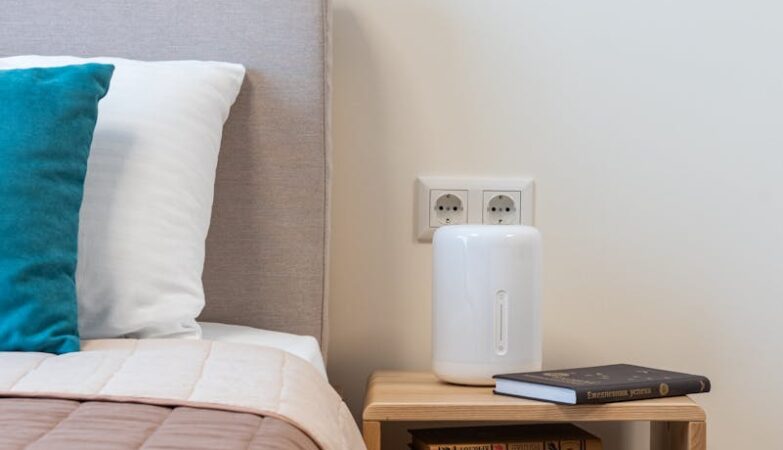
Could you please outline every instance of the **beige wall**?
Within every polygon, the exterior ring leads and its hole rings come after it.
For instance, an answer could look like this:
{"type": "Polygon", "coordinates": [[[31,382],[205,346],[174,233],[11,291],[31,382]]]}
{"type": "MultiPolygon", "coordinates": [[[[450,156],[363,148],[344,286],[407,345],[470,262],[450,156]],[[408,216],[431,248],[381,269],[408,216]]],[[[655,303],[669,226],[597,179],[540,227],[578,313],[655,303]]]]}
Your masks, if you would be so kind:
{"type": "MultiPolygon", "coordinates": [[[[534,176],[536,183],[536,223],[545,238],[544,300],[545,366],[549,368],[618,362],[629,362],[708,374],[715,392],[698,398],[708,411],[710,449],[778,448],[779,411],[783,391],[783,231],[783,63],[781,59],[783,8],[776,2],[594,0],[589,2],[498,0],[334,0],[334,195],[332,251],[330,375],[356,413],[360,411],[365,379],[373,368],[427,369],[430,356],[430,245],[414,241],[414,181],[417,174],[534,176]]],[[[643,431],[616,426],[603,428],[614,450],[644,437],[643,431]]]]}

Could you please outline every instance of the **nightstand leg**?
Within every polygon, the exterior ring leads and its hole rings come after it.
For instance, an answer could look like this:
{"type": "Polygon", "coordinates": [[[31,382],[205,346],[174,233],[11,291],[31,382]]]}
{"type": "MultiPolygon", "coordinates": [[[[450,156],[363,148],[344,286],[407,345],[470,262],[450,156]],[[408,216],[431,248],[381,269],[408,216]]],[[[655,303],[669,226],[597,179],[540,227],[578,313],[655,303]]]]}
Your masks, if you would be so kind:
{"type": "Polygon", "coordinates": [[[651,422],[651,450],[706,450],[706,422],[651,422]]]}
{"type": "Polygon", "coordinates": [[[365,444],[368,450],[381,450],[381,426],[380,422],[376,421],[363,421],[363,435],[365,444]]]}

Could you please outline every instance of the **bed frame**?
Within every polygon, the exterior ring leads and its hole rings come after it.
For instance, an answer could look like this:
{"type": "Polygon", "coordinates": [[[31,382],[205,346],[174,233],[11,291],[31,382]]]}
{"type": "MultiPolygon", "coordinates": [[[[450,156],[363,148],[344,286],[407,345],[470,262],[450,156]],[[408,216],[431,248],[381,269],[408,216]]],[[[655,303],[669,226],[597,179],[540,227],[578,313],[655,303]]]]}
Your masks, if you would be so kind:
{"type": "Polygon", "coordinates": [[[198,59],[243,63],[249,72],[225,129],[217,173],[215,197],[204,274],[206,306],[200,320],[228,323],[316,336],[325,354],[327,305],[330,156],[329,11],[328,0],[97,0],[5,0],[0,15],[0,56],[27,54],[90,56],[115,56],[147,60],[198,59]]]}

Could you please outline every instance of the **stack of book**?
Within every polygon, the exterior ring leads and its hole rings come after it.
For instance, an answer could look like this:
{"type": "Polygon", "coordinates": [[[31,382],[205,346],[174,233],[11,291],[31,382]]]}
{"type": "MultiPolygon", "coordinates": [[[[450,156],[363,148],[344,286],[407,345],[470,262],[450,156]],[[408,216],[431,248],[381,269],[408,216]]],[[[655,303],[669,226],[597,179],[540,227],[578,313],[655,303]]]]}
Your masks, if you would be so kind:
{"type": "Polygon", "coordinates": [[[525,425],[446,428],[410,430],[412,437],[411,449],[416,450],[602,450],[601,439],[573,425],[567,424],[554,424],[552,425],[525,425]]]}

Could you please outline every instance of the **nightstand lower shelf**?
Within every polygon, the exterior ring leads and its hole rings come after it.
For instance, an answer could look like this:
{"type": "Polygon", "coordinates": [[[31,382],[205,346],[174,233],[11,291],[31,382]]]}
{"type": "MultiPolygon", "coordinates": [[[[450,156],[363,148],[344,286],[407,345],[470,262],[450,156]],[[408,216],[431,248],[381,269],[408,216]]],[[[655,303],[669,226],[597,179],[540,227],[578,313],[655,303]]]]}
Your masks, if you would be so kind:
{"type": "Polygon", "coordinates": [[[381,450],[382,422],[422,422],[438,421],[461,422],[538,422],[547,423],[570,422],[649,421],[651,425],[651,450],[706,450],[706,416],[702,408],[687,397],[677,397],[596,405],[565,406],[492,394],[492,388],[456,386],[439,382],[430,372],[401,372],[381,371],[373,374],[369,380],[363,415],[363,434],[368,450],[381,450]]]}

